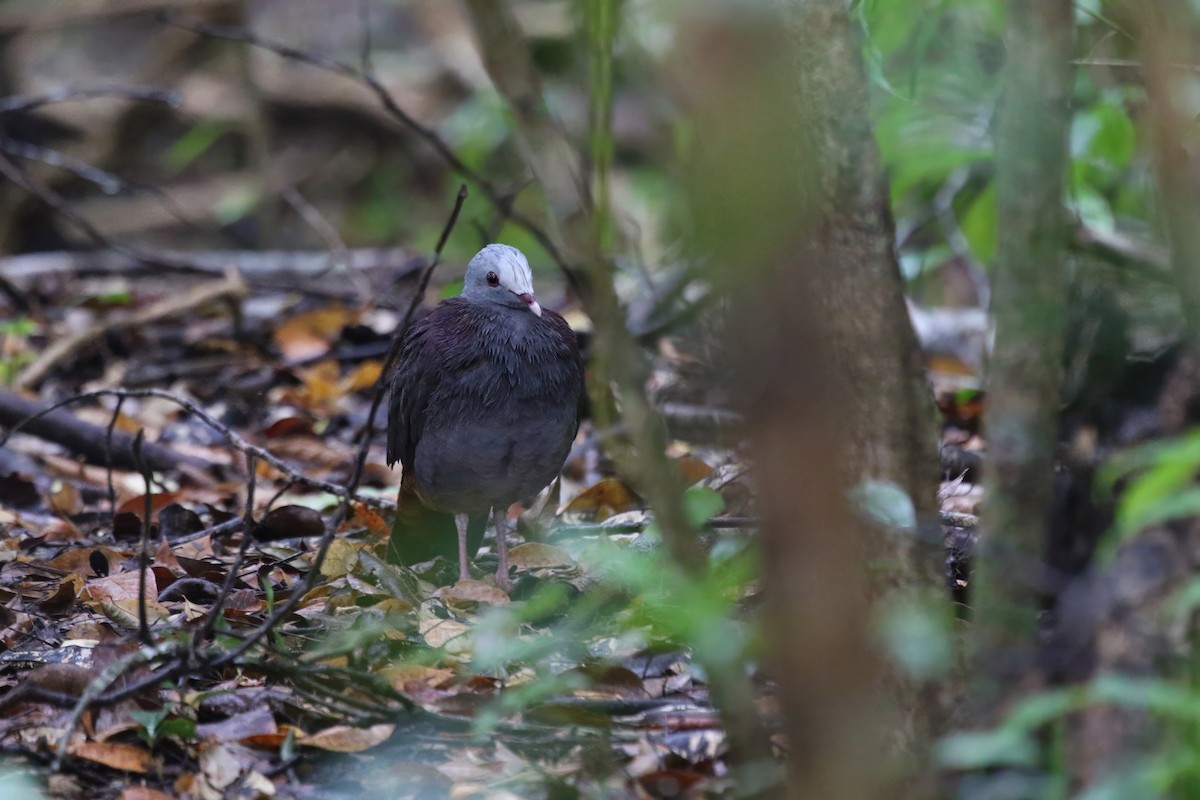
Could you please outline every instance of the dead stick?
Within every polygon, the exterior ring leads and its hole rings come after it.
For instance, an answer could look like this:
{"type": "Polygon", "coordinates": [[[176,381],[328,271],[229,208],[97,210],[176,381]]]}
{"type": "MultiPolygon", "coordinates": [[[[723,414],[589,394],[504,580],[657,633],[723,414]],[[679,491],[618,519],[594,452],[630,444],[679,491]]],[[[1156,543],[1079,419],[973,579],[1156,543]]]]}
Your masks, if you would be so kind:
{"type": "Polygon", "coordinates": [[[143,510],[143,516],[140,533],[138,564],[139,579],[138,602],[138,638],[143,645],[151,645],[152,641],[148,620],[146,592],[146,581],[149,564],[148,554],[151,526],[151,519],[153,504],[153,485],[152,472],[146,464],[142,456],[142,449],[144,442],[144,429],[139,429],[133,444],[133,452],[145,484],[143,510]]]}
{"type": "MultiPolygon", "coordinates": [[[[110,440],[106,428],[80,420],[66,410],[55,408],[48,410],[45,404],[0,387],[0,427],[8,429],[0,438],[0,447],[18,427],[24,433],[58,444],[92,464],[128,470],[137,469],[131,448],[133,437],[125,432],[113,431],[110,440]]],[[[196,456],[181,454],[163,445],[148,442],[143,445],[143,455],[148,466],[157,471],[172,471],[184,468],[208,471],[217,465],[196,456]]]]}

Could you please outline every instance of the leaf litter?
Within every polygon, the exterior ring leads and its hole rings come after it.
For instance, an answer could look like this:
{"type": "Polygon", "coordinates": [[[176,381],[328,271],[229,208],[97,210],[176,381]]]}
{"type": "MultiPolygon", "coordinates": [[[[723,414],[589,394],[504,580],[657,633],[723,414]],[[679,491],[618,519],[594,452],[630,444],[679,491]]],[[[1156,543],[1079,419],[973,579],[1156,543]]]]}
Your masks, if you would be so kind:
{"type": "MultiPolygon", "coordinates": [[[[706,620],[665,621],[672,616],[733,612],[752,594],[714,579],[712,609],[681,608],[654,588],[666,566],[645,504],[621,475],[597,471],[598,443],[585,423],[561,481],[528,508],[514,505],[513,592],[505,593],[489,578],[496,561],[490,546],[476,559],[475,578],[462,582],[444,559],[406,566],[388,560],[391,509],[398,475],[383,467],[381,440],[369,452],[361,490],[310,585],[313,550],[339,500],[256,458],[252,482],[239,466],[245,459],[183,409],[157,396],[79,406],[94,424],[148,435],[213,466],[206,470],[155,470],[149,494],[144,473],[80,463],[35,438],[17,435],[4,448],[22,467],[0,475],[0,687],[0,745],[46,775],[57,770],[50,794],[85,791],[97,798],[269,796],[540,796],[568,785],[578,791],[664,798],[727,789],[728,753],[721,727],[681,632],[706,620]],[[243,644],[292,598],[296,605],[252,647],[243,644]],[[138,557],[143,529],[151,535],[144,570],[138,557]],[[151,641],[138,641],[143,618],[151,641]]],[[[345,483],[381,362],[331,359],[350,326],[381,316],[336,305],[312,308],[279,322],[269,334],[279,361],[260,355],[225,368],[224,383],[257,382],[255,393],[242,399],[204,380],[183,381],[171,388],[314,481],[345,483]]],[[[673,453],[687,482],[710,486],[717,514],[753,492],[735,451],[674,444],[673,453]]],[[[52,372],[51,383],[65,397],[74,387],[67,375],[52,372]]]]}

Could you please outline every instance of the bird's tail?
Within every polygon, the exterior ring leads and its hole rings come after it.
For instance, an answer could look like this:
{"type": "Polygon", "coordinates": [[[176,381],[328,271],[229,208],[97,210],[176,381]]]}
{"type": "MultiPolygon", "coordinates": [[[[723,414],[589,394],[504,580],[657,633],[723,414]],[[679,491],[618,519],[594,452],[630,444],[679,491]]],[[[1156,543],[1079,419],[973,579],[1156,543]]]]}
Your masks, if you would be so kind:
{"type": "MultiPolygon", "coordinates": [[[[433,510],[424,505],[417,494],[402,482],[398,498],[398,510],[393,523],[388,552],[388,560],[409,565],[431,560],[441,555],[452,563],[457,563],[457,531],[452,514],[433,510]]],[[[476,554],[482,542],[487,520],[487,515],[472,516],[468,529],[468,554],[472,557],[476,554]]]]}

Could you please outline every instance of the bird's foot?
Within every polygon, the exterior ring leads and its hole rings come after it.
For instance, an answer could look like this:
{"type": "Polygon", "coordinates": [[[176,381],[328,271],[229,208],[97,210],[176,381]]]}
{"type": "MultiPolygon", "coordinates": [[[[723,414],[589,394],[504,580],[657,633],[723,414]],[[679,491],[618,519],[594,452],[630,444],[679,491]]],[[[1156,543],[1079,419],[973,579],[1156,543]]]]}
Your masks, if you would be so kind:
{"type": "Polygon", "coordinates": [[[506,592],[510,592],[513,586],[509,576],[509,564],[507,550],[507,539],[506,535],[507,517],[506,509],[493,509],[493,518],[496,541],[496,549],[499,563],[496,574],[497,585],[506,592]]]}
{"type": "Polygon", "coordinates": [[[471,578],[468,567],[469,557],[467,546],[469,521],[469,516],[466,514],[456,514],[454,515],[458,538],[459,576],[459,581],[468,580],[471,578]]]}

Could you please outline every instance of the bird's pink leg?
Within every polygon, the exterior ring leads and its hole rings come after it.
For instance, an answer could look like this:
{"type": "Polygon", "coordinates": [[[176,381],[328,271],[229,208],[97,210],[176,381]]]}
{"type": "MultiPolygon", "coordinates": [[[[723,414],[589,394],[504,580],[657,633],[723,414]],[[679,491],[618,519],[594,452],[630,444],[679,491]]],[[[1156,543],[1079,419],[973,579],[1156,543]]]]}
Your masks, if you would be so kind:
{"type": "Polygon", "coordinates": [[[511,591],[512,585],[509,575],[509,568],[506,535],[507,509],[493,509],[493,522],[495,533],[497,554],[499,562],[496,575],[496,580],[499,587],[506,591],[511,591]]]}
{"type": "Polygon", "coordinates": [[[468,568],[469,557],[467,551],[467,545],[469,518],[468,514],[455,514],[454,517],[458,535],[459,573],[459,580],[466,580],[470,579],[470,574],[468,568]]]}

